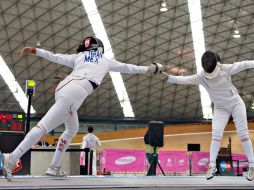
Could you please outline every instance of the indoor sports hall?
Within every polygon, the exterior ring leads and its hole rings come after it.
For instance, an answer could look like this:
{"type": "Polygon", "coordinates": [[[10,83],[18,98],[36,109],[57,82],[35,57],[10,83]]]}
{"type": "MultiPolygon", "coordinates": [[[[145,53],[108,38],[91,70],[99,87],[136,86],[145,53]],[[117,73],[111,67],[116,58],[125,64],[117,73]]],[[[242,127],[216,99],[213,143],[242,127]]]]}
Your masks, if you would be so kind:
{"type": "Polygon", "coordinates": [[[131,189],[135,190],[156,189],[254,189],[254,155],[253,151],[254,133],[254,23],[253,15],[254,1],[249,0],[16,0],[0,0],[0,189],[105,189],[131,189]]]}

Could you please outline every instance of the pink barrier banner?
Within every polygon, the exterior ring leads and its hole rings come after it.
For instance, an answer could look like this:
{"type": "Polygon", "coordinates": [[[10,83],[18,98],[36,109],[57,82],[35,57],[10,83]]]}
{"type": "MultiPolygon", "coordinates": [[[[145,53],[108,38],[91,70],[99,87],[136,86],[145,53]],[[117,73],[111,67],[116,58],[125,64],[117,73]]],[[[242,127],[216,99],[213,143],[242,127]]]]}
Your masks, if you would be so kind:
{"type": "Polygon", "coordinates": [[[237,175],[238,173],[241,174],[243,173],[243,169],[245,168],[249,168],[248,167],[247,157],[245,155],[239,154],[233,154],[232,157],[234,170],[237,175]],[[239,160],[239,173],[238,170],[237,161],[235,160],[239,160]]]}
{"type": "MultiPolygon", "coordinates": [[[[110,149],[106,149],[101,155],[100,161],[101,165],[101,168],[105,169],[108,172],[143,172],[149,169],[149,165],[146,159],[145,152],[146,151],[140,150],[132,150],[110,149]]],[[[189,169],[189,156],[187,152],[185,151],[159,151],[159,161],[162,168],[164,172],[187,172],[189,169]]],[[[161,172],[159,166],[157,166],[157,172],[161,172]]]]}
{"type": "Polygon", "coordinates": [[[191,155],[192,165],[192,173],[202,173],[207,172],[207,171],[209,164],[209,155],[211,155],[207,152],[199,152],[193,151],[191,155]]]}
{"type": "Polygon", "coordinates": [[[106,160],[105,156],[106,150],[102,150],[104,151],[100,152],[99,157],[100,169],[102,173],[104,171],[102,171],[105,167],[105,160],[106,160]]]}
{"type": "MultiPolygon", "coordinates": [[[[204,173],[207,171],[209,163],[209,152],[192,152],[192,172],[195,173],[204,173]]],[[[234,170],[237,175],[238,171],[238,168],[236,159],[237,160],[239,160],[239,174],[242,174],[243,170],[243,169],[248,167],[248,162],[244,162],[248,159],[247,158],[245,155],[239,154],[232,154],[232,157],[234,170]]]]}
{"type": "MultiPolygon", "coordinates": [[[[100,160],[101,168],[108,172],[143,172],[149,170],[149,165],[146,159],[145,150],[133,150],[111,149],[107,149],[100,154],[100,160]]],[[[192,173],[203,173],[207,172],[208,167],[209,163],[209,152],[198,152],[194,151],[189,155],[187,151],[159,151],[159,162],[164,172],[189,172],[189,157],[191,155],[192,165],[192,173]]],[[[238,173],[237,162],[233,160],[239,160],[238,165],[239,163],[239,173],[242,174],[244,168],[248,168],[248,162],[245,162],[247,159],[245,155],[239,154],[233,154],[232,157],[234,170],[236,174],[238,173]]],[[[157,172],[161,172],[159,166],[157,166],[157,172]]]]}
{"type": "MultiPolygon", "coordinates": [[[[187,172],[189,169],[189,156],[186,151],[160,151],[159,154],[159,162],[164,172],[187,172]]],[[[158,165],[157,168],[157,172],[160,172],[160,169],[158,165]]]]}
{"type": "Polygon", "coordinates": [[[102,158],[103,168],[108,172],[144,172],[145,170],[144,162],[145,160],[145,151],[143,150],[130,150],[112,149],[107,149],[103,154],[102,158]]]}

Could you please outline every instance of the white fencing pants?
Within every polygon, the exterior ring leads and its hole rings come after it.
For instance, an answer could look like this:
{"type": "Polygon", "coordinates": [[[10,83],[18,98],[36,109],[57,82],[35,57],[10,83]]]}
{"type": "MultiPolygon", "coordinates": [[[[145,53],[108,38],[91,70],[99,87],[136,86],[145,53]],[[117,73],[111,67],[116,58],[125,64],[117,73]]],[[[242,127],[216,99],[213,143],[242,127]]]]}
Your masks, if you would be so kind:
{"type": "MultiPolygon", "coordinates": [[[[230,117],[230,115],[232,115],[235,125],[238,137],[242,140],[247,138],[248,139],[249,138],[248,131],[248,126],[246,112],[246,108],[244,103],[242,99],[239,97],[238,101],[234,102],[232,102],[232,105],[228,105],[224,107],[218,106],[215,105],[214,111],[214,115],[212,121],[212,140],[210,150],[210,166],[215,166],[216,162],[216,160],[220,147],[220,142],[223,136],[224,130],[227,124],[230,117]]],[[[250,151],[245,151],[246,154],[249,160],[249,161],[253,160],[253,153],[249,152],[250,151]]],[[[252,149],[252,144],[248,145],[250,149],[252,149]]]]}
{"type": "Polygon", "coordinates": [[[57,145],[52,164],[53,167],[59,167],[62,157],[64,153],[68,147],[72,139],[77,132],[79,127],[78,116],[77,111],[87,96],[91,94],[93,90],[92,86],[88,80],[84,78],[84,81],[76,81],[74,80],[70,82],[58,91],[55,93],[55,97],[56,101],[55,103],[49,110],[46,114],[39,122],[36,127],[35,127],[27,134],[25,138],[15,150],[12,154],[15,160],[19,159],[21,156],[35,144],[37,143],[42,136],[55,128],[61,124],[65,124],[66,129],[61,136],[57,145]]]}

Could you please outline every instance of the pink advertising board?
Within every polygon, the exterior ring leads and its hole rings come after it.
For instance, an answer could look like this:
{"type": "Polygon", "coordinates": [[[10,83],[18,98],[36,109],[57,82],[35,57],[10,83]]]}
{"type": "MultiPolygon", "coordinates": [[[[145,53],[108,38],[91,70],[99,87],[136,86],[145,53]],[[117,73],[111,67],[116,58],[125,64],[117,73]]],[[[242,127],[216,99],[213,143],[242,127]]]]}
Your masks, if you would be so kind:
{"type": "Polygon", "coordinates": [[[143,150],[129,150],[111,149],[107,149],[104,153],[102,158],[103,160],[103,167],[104,167],[106,171],[113,172],[144,172],[145,168],[144,164],[145,156],[145,151],[143,150]]]}
{"type": "Polygon", "coordinates": [[[209,155],[211,155],[207,152],[199,152],[193,151],[191,155],[192,165],[192,173],[202,173],[207,172],[208,167],[209,163],[209,155]]]}
{"type": "MultiPolygon", "coordinates": [[[[149,165],[146,159],[145,152],[144,150],[132,150],[112,149],[108,149],[103,151],[100,155],[100,160],[101,168],[108,172],[145,172],[149,169],[149,165]]],[[[190,154],[186,151],[159,151],[159,162],[164,172],[176,173],[183,172],[189,172],[189,160],[191,157],[191,165],[192,173],[206,173],[208,168],[209,162],[209,152],[198,152],[194,151],[190,154]]],[[[236,173],[238,172],[237,167],[237,162],[233,160],[239,160],[239,172],[241,175],[244,167],[245,169],[248,165],[246,156],[241,154],[232,154],[234,170],[236,173]]],[[[161,172],[159,167],[157,167],[157,172],[161,172]]]]}
{"type": "MultiPolygon", "coordinates": [[[[187,172],[189,169],[189,157],[187,152],[185,151],[160,151],[159,154],[159,162],[164,172],[187,172]]],[[[158,166],[157,169],[158,173],[160,170],[160,169],[158,166]]]]}
{"type": "Polygon", "coordinates": [[[242,174],[243,173],[243,169],[248,167],[247,157],[245,155],[239,154],[233,154],[232,157],[234,170],[236,174],[238,173],[238,169],[237,162],[236,160],[240,161],[238,162],[239,166],[239,174],[242,174]]]}

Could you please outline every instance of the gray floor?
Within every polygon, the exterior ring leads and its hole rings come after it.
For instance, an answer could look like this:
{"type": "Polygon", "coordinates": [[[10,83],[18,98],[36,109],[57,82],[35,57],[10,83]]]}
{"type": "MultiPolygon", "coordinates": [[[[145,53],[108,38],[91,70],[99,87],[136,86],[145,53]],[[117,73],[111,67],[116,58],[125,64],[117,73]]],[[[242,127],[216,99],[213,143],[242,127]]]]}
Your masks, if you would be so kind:
{"type": "Polygon", "coordinates": [[[116,190],[121,189],[133,189],[131,190],[154,189],[158,190],[161,189],[254,189],[254,181],[248,181],[243,177],[233,177],[217,176],[210,180],[206,180],[204,176],[170,176],[143,177],[135,176],[127,177],[105,176],[90,177],[78,176],[73,176],[65,178],[55,178],[43,176],[15,176],[11,182],[7,181],[4,177],[0,177],[0,189],[101,189],[105,190],[112,189],[116,190]]]}

